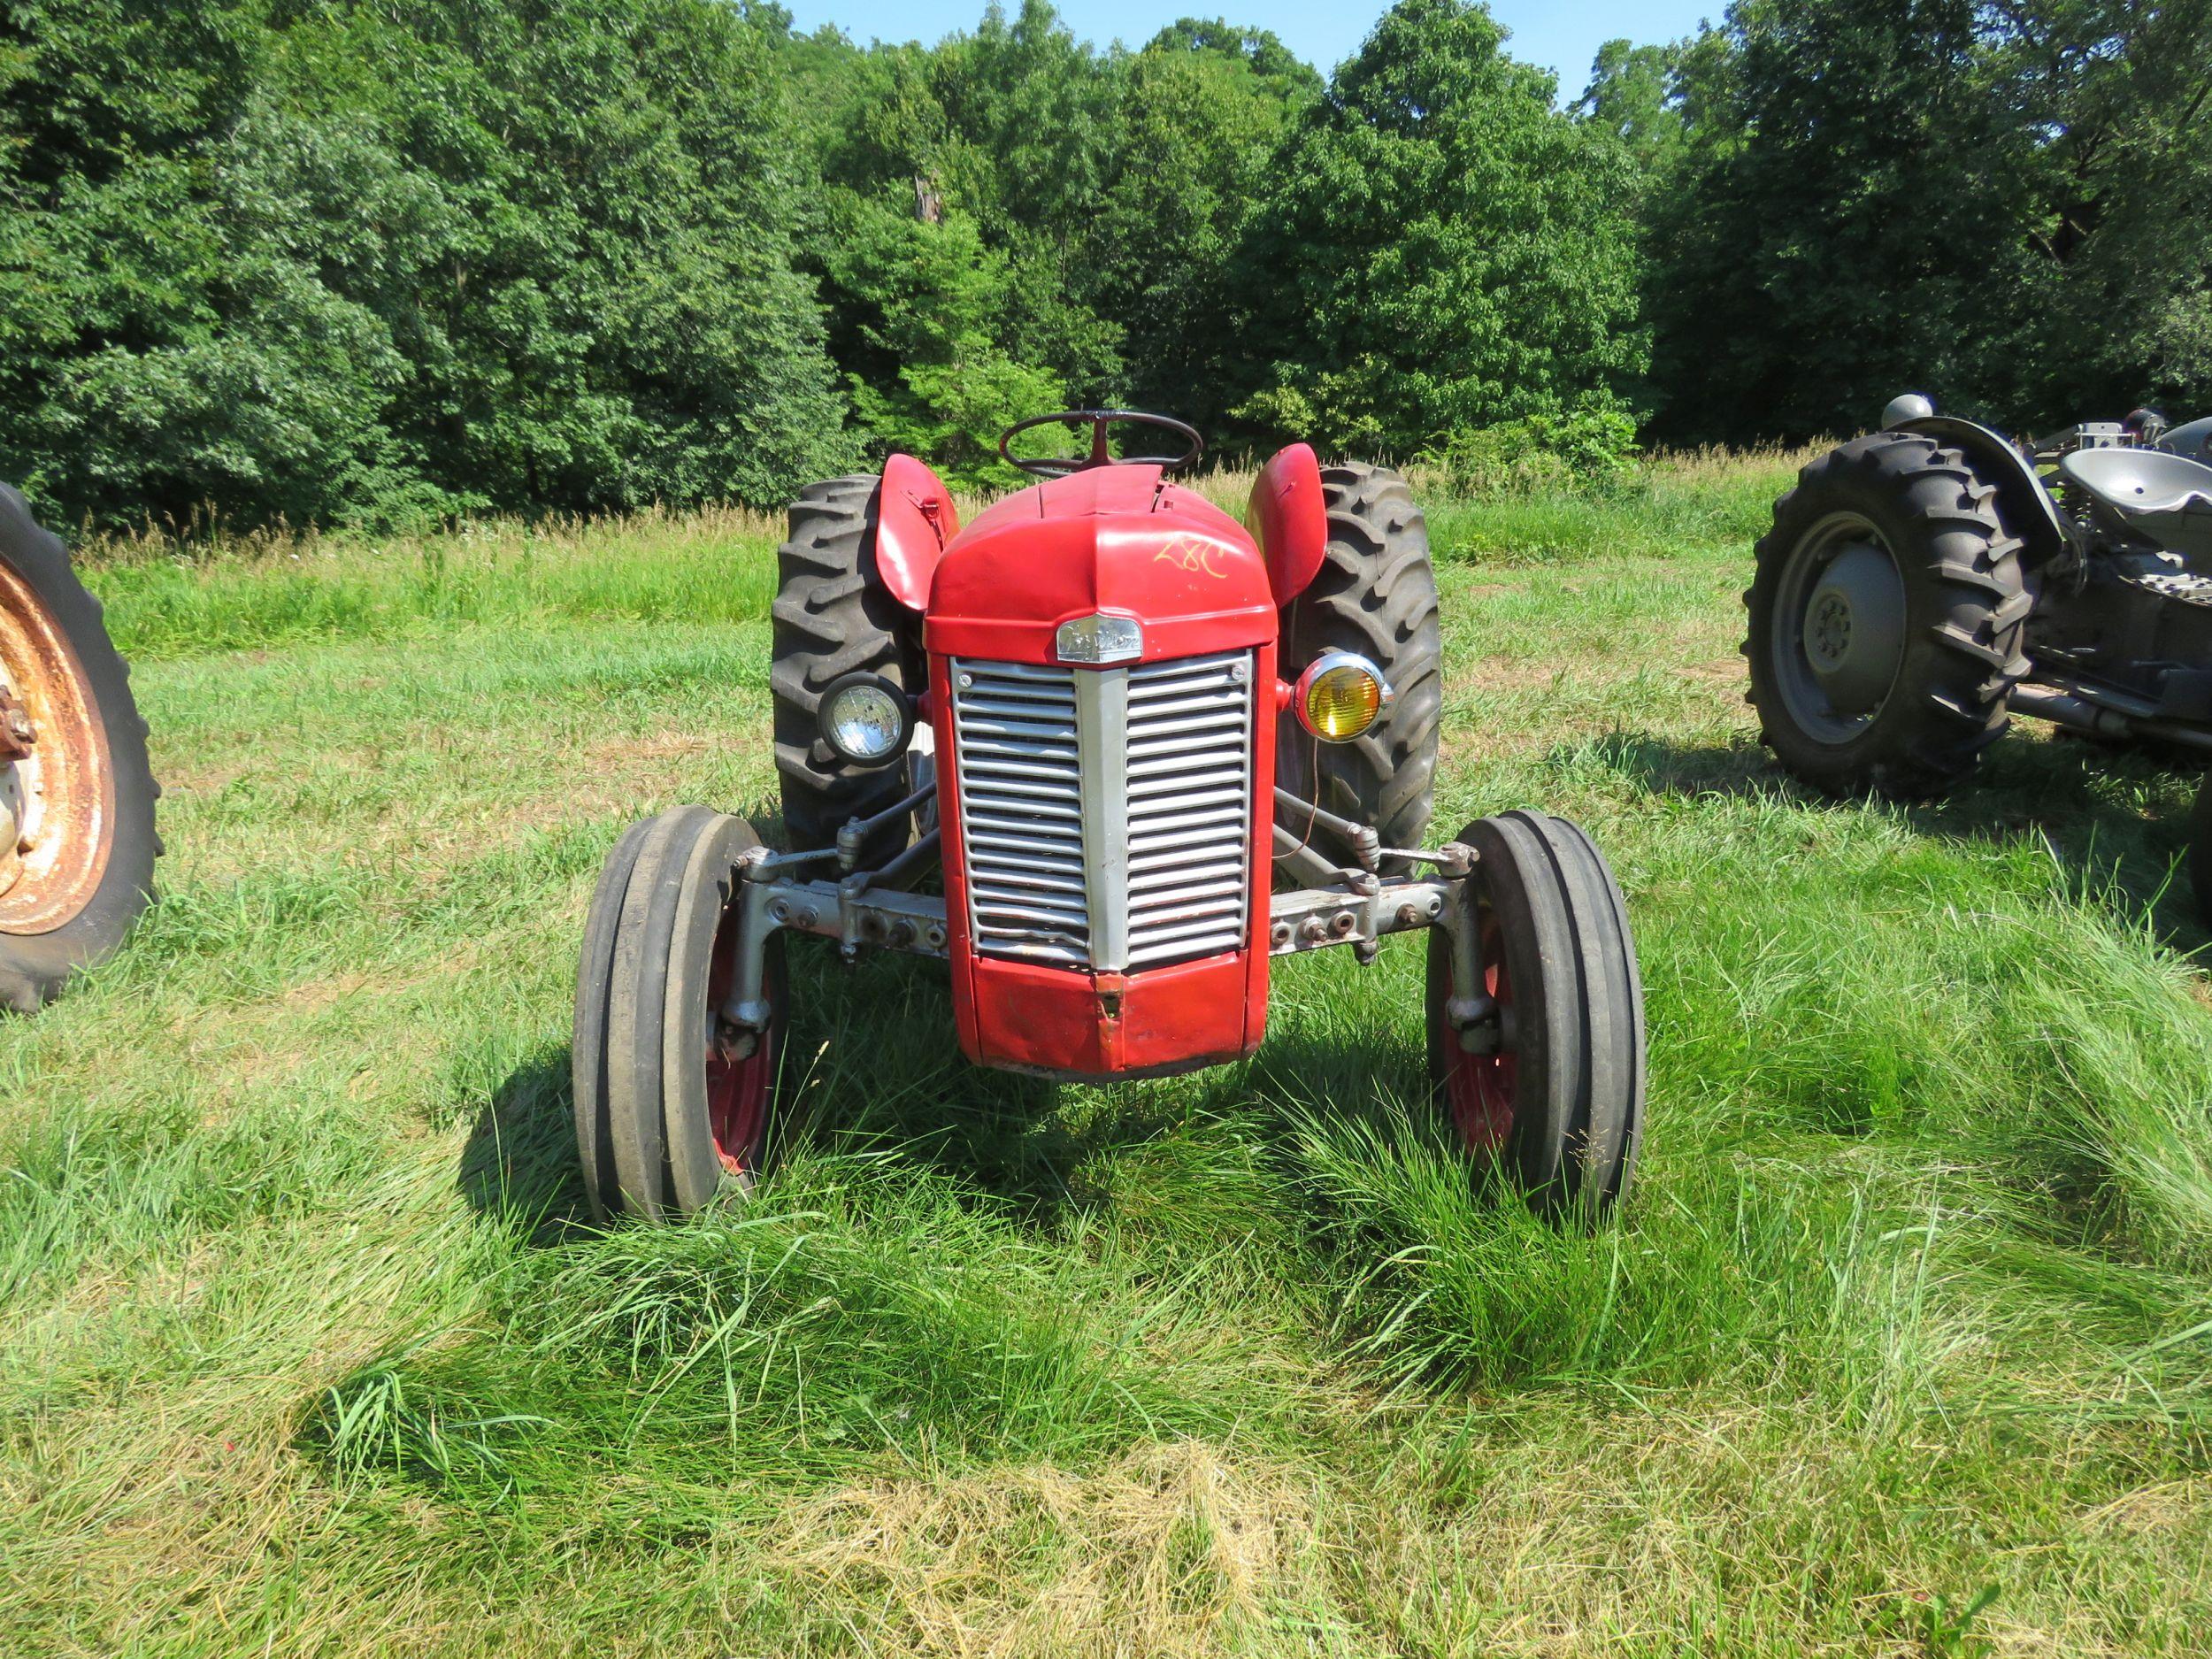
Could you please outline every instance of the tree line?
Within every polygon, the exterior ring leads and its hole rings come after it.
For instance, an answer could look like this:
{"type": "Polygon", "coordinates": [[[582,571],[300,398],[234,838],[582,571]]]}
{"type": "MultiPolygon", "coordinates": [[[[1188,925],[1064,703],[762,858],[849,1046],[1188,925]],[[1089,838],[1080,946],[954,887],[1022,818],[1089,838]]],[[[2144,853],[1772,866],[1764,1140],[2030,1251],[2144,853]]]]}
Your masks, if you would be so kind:
{"type": "Polygon", "coordinates": [[[1286,441],[1459,465],[1532,452],[1570,469],[1604,466],[1636,440],[1743,442],[1851,429],[1907,387],[2017,427],[2155,400],[2212,410],[2212,0],[1738,0],[1721,24],[1671,47],[1608,46],[1574,103],[1469,0],[1400,0],[1325,81],[1263,29],[1185,19],[1133,50],[1079,43],[1041,0],[933,45],[857,46],[832,29],[803,35],[767,0],[0,0],[0,469],[59,518],[133,524],[214,508],[234,521],[400,523],[481,511],[589,511],[719,498],[775,504],[803,482],[906,449],[965,484],[995,481],[995,434],[1019,416],[1087,403],[1156,408],[1192,419],[1231,453],[1286,441]]]}

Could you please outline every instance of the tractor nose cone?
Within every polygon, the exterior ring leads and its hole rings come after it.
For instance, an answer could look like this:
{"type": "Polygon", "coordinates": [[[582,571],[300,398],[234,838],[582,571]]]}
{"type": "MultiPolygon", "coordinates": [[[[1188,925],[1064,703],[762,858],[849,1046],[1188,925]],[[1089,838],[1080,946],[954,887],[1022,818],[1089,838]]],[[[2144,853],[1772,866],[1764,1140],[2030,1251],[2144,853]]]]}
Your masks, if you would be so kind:
{"type": "Polygon", "coordinates": [[[1905,594],[1901,578],[1887,554],[1877,547],[1855,541],[1829,564],[1809,598],[1803,623],[1804,650],[1811,671],[1839,715],[1865,714],[1880,706],[1901,664],[1905,632],[1905,594]]]}

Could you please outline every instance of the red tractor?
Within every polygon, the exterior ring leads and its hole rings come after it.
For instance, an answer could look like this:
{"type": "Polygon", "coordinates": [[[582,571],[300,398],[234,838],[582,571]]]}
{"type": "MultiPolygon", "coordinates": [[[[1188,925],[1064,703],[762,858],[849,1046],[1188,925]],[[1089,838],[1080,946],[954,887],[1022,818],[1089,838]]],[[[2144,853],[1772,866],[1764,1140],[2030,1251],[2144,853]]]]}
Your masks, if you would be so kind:
{"type": "Polygon", "coordinates": [[[1441,697],[1440,634],[1425,523],[1402,479],[1377,465],[1321,466],[1305,444],[1279,452],[1257,476],[1246,526],[1173,480],[1202,450],[1190,427],[1159,415],[1089,410],[1039,417],[1009,430],[1000,455],[1041,480],[961,526],[946,487],[915,458],[810,488],[791,508],[773,619],[775,735],[787,849],[771,851],[742,818],[681,807],[633,826],[609,855],[586,921],[573,1040],[575,1119],[586,1183],[599,1210],[668,1220],[752,1184],[773,1148],[787,1011],[782,944],[792,933],[943,959],[960,1047],[974,1063],[1073,1080],[1158,1076],[1239,1059],[1262,1042],[1273,960],[1340,945],[1371,962],[1385,934],[1427,929],[1427,1072],[1440,1127],[1541,1208],[1595,1213],[1621,1195],[1636,1156],[1645,1092],[1641,989],[1620,889],[1588,837],[1565,820],[1523,810],[1478,820],[1444,845],[1425,849],[1441,697]],[[1014,460],[1007,440],[1048,422],[1090,427],[1087,457],[1014,460]],[[1108,438],[1116,422],[1168,429],[1180,453],[1116,458],[1108,438]]]}

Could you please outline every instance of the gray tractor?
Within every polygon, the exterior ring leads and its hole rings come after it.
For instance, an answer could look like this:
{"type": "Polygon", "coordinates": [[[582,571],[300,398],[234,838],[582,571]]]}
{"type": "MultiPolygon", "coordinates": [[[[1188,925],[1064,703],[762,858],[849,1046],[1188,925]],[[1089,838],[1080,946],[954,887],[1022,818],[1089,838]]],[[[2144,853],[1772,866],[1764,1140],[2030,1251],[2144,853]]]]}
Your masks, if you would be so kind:
{"type": "MultiPolygon", "coordinates": [[[[1790,773],[1828,793],[1921,799],[1955,785],[2018,713],[2098,738],[2212,758],[2212,417],[2171,427],[2149,410],[2022,443],[1909,394],[1889,403],[1881,430],[1845,443],[1808,465],[1776,505],[1772,528],[1757,544],[1746,653],[1762,736],[1790,773]]],[[[2188,861],[2200,909],[2212,926],[2212,781],[2197,795],[2188,861]]]]}

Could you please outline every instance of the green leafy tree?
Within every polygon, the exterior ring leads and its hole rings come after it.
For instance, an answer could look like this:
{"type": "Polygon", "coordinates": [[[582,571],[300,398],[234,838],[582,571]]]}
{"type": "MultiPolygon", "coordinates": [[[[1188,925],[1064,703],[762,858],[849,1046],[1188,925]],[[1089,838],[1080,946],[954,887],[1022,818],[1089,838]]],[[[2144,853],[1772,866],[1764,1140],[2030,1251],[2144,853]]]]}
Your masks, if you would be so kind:
{"type": "Polygon", "coordinates": [[[974,35],[956,35],[935,48],[886,47],[827,62],[812,48],[821,99],[837,113],[816,125],[822,188],[810,265],[821,274],[833,352],[855,389],[855,424],[871,454],[902,448],[924,455],[966,481],[1005,480],[991,459],[999,429],[1017,419],[1100,396],[1119,373],[1119,329],[1085,302],[1071,277],[1112,123],[1116,70],[1075,42],[1047,5],[1033,0],[1011,20],[993,6],[974,35]]]}
{"type": "Polygon", "coordinates": [[[1969,386],[1993,341],[2012,345],[2024,319],[2001,300],[2022,294],[2033,157],[2021,127],[1987,91],[1973,0],[1746,0],[1731,9],[1720,49],[1690,56],[1687,152],[1657,212],[1651,306],[1656,330],[1655,379],[1670,392],[1664,423],[1673,435],[1727,438],[1799,437],[1865,423],[1894,392],[1918,386],[1969,386]]]}
{"type": "Polygon", "coordinates": [[[956,484],[973,487],[1000,481],[995,456],[998,434],[1018,419],[1059,406],[1061,386],[1049,371],[1016,360],[1001,341],[1010,261],[987,247],[974,222],[956,211],[926,222],[873,203],[851,204],[838,242],[826,251],[835,287],[853,316],[866,371],[851,374],[856,416],[878,455],[897,450],[917,455],[956,484]]]}
{"type": "Polygon", "coordinates": [[[1624,38],[1603,42],[1594,62],[1591,78],[1575,111],[1620,141],[1645,180],[1667,174],[1678,160],[1685,134],[1684,119],[1676,91],[1676,82],[1688,49],[1684,45],[1636,45],[1624,38]]]}
{"type": "Polygon", "coordinates": [[[2212,4],[2206,0],[2028,0],[1999,8],[1961,0],[1741,0],[1723,27],[1678,50],[1671,92],[1683,125],[1680,143],[1655,164],[1647,197],[1656,396],[1663,435],[1678,438],[1801,437],[1861,426],[1899,389],[1926,389],[1953,409],[2032,430],[2156,398],[2187,412],[2212,402],[2212,150],[2203,140],[2212,78],[2212,4]]]}
{"type": "Polygon", "coordinates": [[[1267,32],[1185,19],[1162,31],[1126,67],[1119,117],[1120,140],[1107,181],[1083,236],[1078,268],[1088,302],[1121,330],[1124,368],[1118,401],[1170,411],[1211,427],[1225,415],[1234,391],[1223,365],[1243,308],[1239,252],[1256,204],[1266,192],[1278,148],[1291,122],[1320,96],[1320,79],[1267,32]]]}
{"type": "Polygon", "coordinates": [[[2152,399],[2193,413],[2212,410],[2212,4],[2206,0],[2039,0],[1991,19],[1985,56],[1992,88],[2035,139],[2037,212],[2022,228],[2033,270],[2023,303],[2046,334],[2045,344],[1992,364],[1993,389],[2024,417],[2042,425],[2152,399]]]}
{"type": "Polygon", "coordinates": [[[0,376],[12,417],[0,430],[0,469],[24,480],[51,510],[111,519],[185,514],[204,502],[235,516],[379,519],[477,506],[590,508],[721,495],[767,502],[848,458],[843,409],[809,282],[794,269],[794,184],[762,29],[713,0],[393,0],[370,4],[17,0],[0,20],[0,376]]]}
{"type": "Polygon", "coordinates": [[[1471,430],[1601,395],[1641,370],[1629,160],[1618,141],[1554,109],[1553,78],[1504,54],[1502,32],[1483,7],[1454,0],[1400,0],[1286,144],[1274,168],[1276,184],[1246,250],[1247,288],[1256,296],[1247,347],[1269,354],[1242,413],[1264,432],[1317,438],[1333,447],[1406,455],[1471,430]]]}

